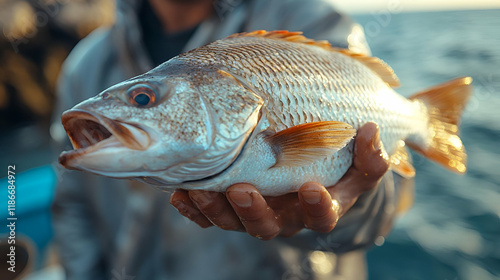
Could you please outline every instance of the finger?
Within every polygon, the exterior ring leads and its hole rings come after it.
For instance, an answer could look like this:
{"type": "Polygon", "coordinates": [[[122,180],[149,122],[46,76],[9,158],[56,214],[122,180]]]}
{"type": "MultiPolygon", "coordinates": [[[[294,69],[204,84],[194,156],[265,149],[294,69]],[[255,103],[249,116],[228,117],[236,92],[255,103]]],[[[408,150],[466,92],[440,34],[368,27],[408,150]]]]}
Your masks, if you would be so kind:
{"type": "Polygon", "coordinates": [[[215,225],[222,229],[227,230],[240,231],[244,230],[244,228],[235,212],[227,200],[224,193],[215,192],[209,191],[194,190],[188,192],[189,196],[194,203],[204,216],[209,220],[215,225]]]}
{"type": "Polygon", "coordinates": [[[273,238],[279,234],[281,229],[281,219],[267,204],[265,200],[260,194],[256,188],[249,184],[240,183],[232,186],[226,192],[228,199],[243,225],[248,233],[253,236],[261,239],[268,240],[273,238]]]}
{"type": "Polygon", "coordinates": [[[372,122],[370,122],[361,127],[358,131],[355,142],[353,164],[354,170],[360,174],[365,175],[362,177],[371,180],[372,178],[379,179],[385,174],[389,167],[389,158],[380,140],[380,133],[378,125],[372,122]]]}
{"type": "Polygon", "coordinates": [[[312,230],[326,233],[331,231],[335,226],[339,218],[339,203],[331,198],[330,194],[326,189],[326,188],[318,183],[312,182],[307,182],[298,190],[299,200],[302,208],[305,213],[303,219],[305,227],[312,230]]]}
{"type": "Polygon", "coordinates": [[[341,208],[341,216],[356,202],[358,196],[376,187],[380,180],[389,168],[389,162],[388,157],[381,143],[378,126],[374,123],[367,123],[359,129],[355,139],[353,164],[350,168],[337,184],[332,188],[328,189],[333,199],[339,201],[341,208]]]}
{"type": "Polygon", "coordinates": [[[205,228],[209,227],[213,225],[199,210],[194,204],[189,197],[187,191],[183,190],[175,190],[170,197],[170,201],[171,205],[175,207],[181,215],[186,217],[200,226],[200,227],[205,228]]]}

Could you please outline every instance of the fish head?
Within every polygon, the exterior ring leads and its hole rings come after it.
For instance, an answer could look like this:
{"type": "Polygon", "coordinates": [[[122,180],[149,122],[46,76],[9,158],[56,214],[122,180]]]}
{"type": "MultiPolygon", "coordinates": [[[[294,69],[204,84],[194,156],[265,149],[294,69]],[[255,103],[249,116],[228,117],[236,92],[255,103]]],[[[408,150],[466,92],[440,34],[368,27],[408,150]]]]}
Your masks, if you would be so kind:
{"type": "Polygon", "coordinates": [[[194,77],[190,71],[177,67],[175,71],[153,71],[113,86],[63,113],[62,122],[73,146],[74,150],[61,153],[59,161],[65,168],[80,170],[115,178],[137,178],[156,185],[178,184],[186,181],[201,180],[224,170],[236,157],[257,122],[257,112],[261,104],[246,104],[244,100],[238,100],[239,104],[230,104],[234,98],[219,98],[217,102],[210,99],[215,96],[224,96],[223,90],[230,91],[234,88],[241,91],[243,87],[234,80],[216,71],[206,71],[194,77]],[[226,123],[235,119],[237,123],[226,123]],[[235,117],[235,112],[242,115],[235,117]],[[219,86],[224,83],[224,89],[219,86]],[[213,105],[218,102],[223,104],[213,105]]]}
{"type": "Polygon", "coordinates": [[[109,88],[98,95],[79,104],[62,114],[62,123],[75,150],[62,153],[59,161],[65,168],[83,170],[111,177],[132,177],[149,175],[152,171],[164,169],[191,158],[206,150],[211,143],[208,112],[201,102],[197,90],[187,81],[180,78],[167,78],[151,75],[145,75],[124,82],[109,88]]]}

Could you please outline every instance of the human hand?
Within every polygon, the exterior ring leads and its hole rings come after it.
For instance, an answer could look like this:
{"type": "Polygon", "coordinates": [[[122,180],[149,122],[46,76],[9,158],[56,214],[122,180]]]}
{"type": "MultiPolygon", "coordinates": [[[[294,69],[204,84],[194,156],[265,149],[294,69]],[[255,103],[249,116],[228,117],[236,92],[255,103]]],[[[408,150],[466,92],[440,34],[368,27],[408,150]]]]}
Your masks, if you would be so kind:
{"type": "Polygon", "coordinates": [[[290,237],[305,228],[320,232],[329,232],[334,228],[339,218],[343,216],[354,204],[360,195],[375,188],[389,167],[388,155],[381,149],[378,127],[375,123],[367,123],[358,130],[355,138],[353,163],[344,176],[334,186],[325,187],[318,183],[312,182],[304,183],[297,193],[291,193],[275,197],[262,196],[255,187],[250,184],[244,183],[235,184],[228,188],[225,193],[195,190],[177,190],[170,196],[170,203],[183,215],[204,228],[215,225],[224,230],[245,231],[252,236],[267,240],[279,236],[290,237]]]}

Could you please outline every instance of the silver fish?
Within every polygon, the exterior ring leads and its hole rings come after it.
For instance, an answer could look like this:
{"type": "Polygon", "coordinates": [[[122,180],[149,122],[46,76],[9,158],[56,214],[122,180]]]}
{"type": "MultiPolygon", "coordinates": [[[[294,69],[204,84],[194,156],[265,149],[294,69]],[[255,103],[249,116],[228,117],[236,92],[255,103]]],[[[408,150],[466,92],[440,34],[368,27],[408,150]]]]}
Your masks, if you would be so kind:
{"type": "Polygon", "coordinates": [[[409,178],[416,173],[409,161],[406,145],[455,172],[462,173],[466,172],[466,152],[458,135],[458,124],[461,113],[472,92],[471,77],[458,78],[417,94],[407,99],[392,90],[400,83],[392,69],[380,59],[333,47],[325,41],[316,41],[305,38],[300,32],[276,31],[256,31],[248,33],[236,34],[180,55],[146,73],[113,86],[98,95],[79,104],[62,114],[62,122],[75,150],[62,153],[59,160],[64,167],[116,178],[135,178],[166,189],[178,188],[223,191],[232,184],[243,181],[253,184],[265,195],[278,195],[297,190],[304,182],[315,181],[327,186],[335,184],[352,164],[353,139],[357,129],[367,122],[375,122],[379,125],[381,142],[391,161],[391,169],[409,178]]]}

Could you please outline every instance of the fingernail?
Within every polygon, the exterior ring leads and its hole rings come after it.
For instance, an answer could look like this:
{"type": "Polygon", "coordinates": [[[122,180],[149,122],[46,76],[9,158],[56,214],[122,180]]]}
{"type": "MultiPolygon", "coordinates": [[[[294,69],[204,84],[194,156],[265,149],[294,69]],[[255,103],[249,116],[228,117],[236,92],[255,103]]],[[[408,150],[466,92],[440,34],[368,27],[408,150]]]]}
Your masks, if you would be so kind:
{"type": "Polygon", "coordinates": [[[302,192],[303,199],[309,204],[313,205],[315,204],[319,204],[321,200],[321,193],[317,191],[306,191],[302,192]]]}
{"type": "Polygon", "coordinates": [[[374,150],[377,151],[381,149],[381,143],[379,130],[377,130],[376,134],[374,136],[372,141],[372,145],[374,150]]]}
{"type": "Polygon", "coordinates": [[[197,191],[193,191],[191,195],[190,196],[192,200],[196,203],[198,207],[202,207],[202,208],[208,205],[213,201],[213,197],[209,194],[205,192],[201,192],[197,193],[197,191]]]}
{"type": "Polygon", "coordinates": [[[234,191],[230,191],[229,194],[229,196],[232,202],[236,204],[238,206],[243,208],[247,208],[251,206],[252,204],[252,198],[250,193],[246,192],[234,191]]]}

